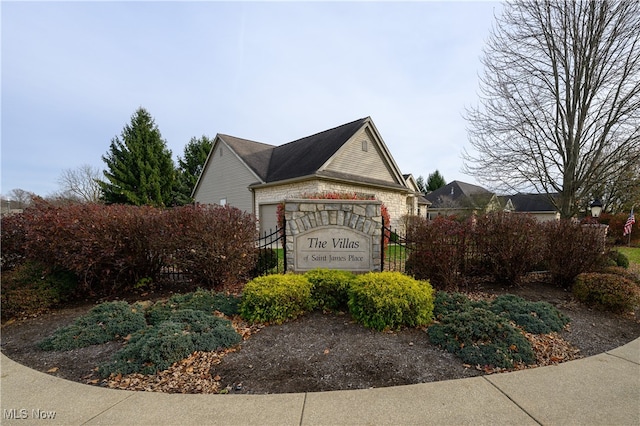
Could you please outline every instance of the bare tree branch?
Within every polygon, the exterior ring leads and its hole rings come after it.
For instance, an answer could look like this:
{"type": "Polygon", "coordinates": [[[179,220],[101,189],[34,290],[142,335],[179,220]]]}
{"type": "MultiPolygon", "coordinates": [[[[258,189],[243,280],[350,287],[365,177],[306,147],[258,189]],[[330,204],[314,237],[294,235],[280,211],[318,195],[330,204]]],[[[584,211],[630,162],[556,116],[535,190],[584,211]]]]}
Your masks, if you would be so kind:
{"type": "Polygon", "coordinates": [[[469,140],[474,152],[464,151],[464,170],[495,190],[510,191],[538,191],[560,195],[552,199],[563,217],[572,217],[596,189],[619,180],[620,174],[629,172],[630,164],[640,163],[640,2],[624,0],[602,1],[582,1],[522,0],[507,3],[493,30],[485,48],[482,60],[485,70],[480,79],[480,105],[466,110],[469,140]]]}

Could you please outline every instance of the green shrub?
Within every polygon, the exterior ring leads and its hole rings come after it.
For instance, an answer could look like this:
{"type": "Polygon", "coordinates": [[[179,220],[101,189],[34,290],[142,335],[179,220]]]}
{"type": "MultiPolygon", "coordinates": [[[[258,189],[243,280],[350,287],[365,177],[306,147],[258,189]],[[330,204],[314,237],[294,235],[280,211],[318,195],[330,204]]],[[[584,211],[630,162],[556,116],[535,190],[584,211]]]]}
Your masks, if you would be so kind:
{"type": "Polygon", "coordinates": [[[311,296],[312,285],[304,275],[284,274],[275,274],[256,278],[245,284],[240,309],[240,315],[248,321],[274,323],[279,324],[287,320],[295,318],[313,309],[313,302],[311,296]]]}
{"type": "Polygon", "coordinates": [[[349,298],[348,291],[351,284],[356,278],[354,274],[348,271],[321,269],[316,269],[305,273],[305,277],[312,283],[312,298],[316,308],[337,311],[346,311],[348,308],[348,302],[349,298]]]}
{"type": "Polygon", "coordinates": [[[139,331],[133,335],[126,346],[115,354],[109,362],[101,364],[98,370],[101,376],[105,377],[111,374],[126,374],[133,373],[152,374],[167,369],[174,363],[187,357],[195,351],[212,351],[233,346],[241,340],[241,336],[235,331],[228,320],[210,315],[200,311],[189,309],[175,311],[168,320],[139,331]]]}
{"type": "Polygon", "coordinates": [[[460,357],[465,363],[475,365],[489,365],[502,368],[512,368],[517,363],[532,364],[536,359],[530,344],[523,335],[504,318],[488,310],[480,308],[472,308],[461,311],[456,310],[440,318],[440,322],[432,325],[427,330],[430,341],[435,344],[460,357]]]}
{"type": "Polygon", "coordinates": [[[397,329],[403,326],[415,327],[430,324],[433,314],[433,290],[428,281],[419,281],[398,272],[373,272],[357,276],[349,289],[349,308],[353,318],[366,326],[380,331],[386,329],[397,329]]]}
{"type": "Polygon", "coordinates": [[[616,266],[621,267],[626,269],[629,268],[629,264],[630,264],[628,257],[623,253],[619,251],[615,250],[610,250],[609,255],[614,261],[616,265],[616,266]]]}
{"type": "Polygon", "coordinates": [[[600,309],[620,313],[631,311],[640,304],[640,289],[638,285],[632,281],[627,279],[620,275],[604,273],[585,273],[578,276],[573,287],[573,294],[579,300],[600,309]]]}
{"type": "Polygon", "coordinates": [[[434,303],[434,316],[436,320],[440,320],[443,316],[453,312],[460,312],[476,308],[489,309],[489,303],[485,301],[473,301],[463,294],[456,292],[451,293],[444,291],[437,291],[434,303]]]}
{"type": "Polygon", "coordinates": [[[44,339],[39,343],[39,347],[44,350],[54,350],[63,351],[107,342],[119,337],[124,337],[146,327],[145,317],[140,307],[120,301],[103,303],[93,308],[85,315],[78,318],[73,324],[56,330],[52,336],[44,339]]]}
{"type": "Polygon", "coordinates": [[[19,264],[12,270],[2,272],[1,311],[2,319],[6,320],[19,315],[37,314],[62,302],[69,300],[73,295],[77,287],[77,279],[72,273],[64,271],[49,271],[42,263],[28,261],[19,264]]]}
{"type": "Polygon", "coordinates": [[[158,302],[146,310],[146,314],[147,320],[151,325],[155,325],[169,318],[175,311],[185,309],[191,309],[200,311],[211,314],[217,311],[229,316],[235,315],[239,313],[240,298],[232,295],[228,295],[202,289],[199,289],[194,292],[186,294],[178,294],[173,296],[166,301],[162,302],[158,302]]]}
{"type": "Polygon", "coordinates": [[[549,303],[541,301],[537,302],[528,301],[514,295],[508,294],[497,297],[490,305],[490,310],[496,314],[500,315],[512,321],[529,333],[538,334],[546,334],[552,332],[560,332],[566,324],[570,323],[570,319],[564,315],[549,303]]]}

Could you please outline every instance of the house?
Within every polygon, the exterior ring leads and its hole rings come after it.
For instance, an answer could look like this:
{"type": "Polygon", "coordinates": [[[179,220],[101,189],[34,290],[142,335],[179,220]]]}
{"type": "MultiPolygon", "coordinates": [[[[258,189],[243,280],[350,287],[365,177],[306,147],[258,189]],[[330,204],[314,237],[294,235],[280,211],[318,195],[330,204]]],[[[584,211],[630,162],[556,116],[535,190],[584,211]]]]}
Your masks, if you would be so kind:
{"type": "Polygon", "coordinates": [[[530,214],[540,221],[558,220],[560,216],[548,194],[534,194],[518,193],[514,195],[498,196],[484,188],[479,186],[459,181],[453,181],[447,185],[425,195],[426,199],[431,202],[427,215],[431,219],[439,215],[461,215],[466,216],[494,211],[503,211],[517,213],[530,214]]]}
{"type": "Polygon", "coordinates": [[[479,186],[459,181],[452,181],[452,182],[436,190],[429,193],[424,196],[431,204],[428,211],[428,218],[431,219],[439,215],[449,216],[452,215],[463,215],[468,216],[474,213],[476,214],[503,209],[500,201],[495,194],[479,186]]]}
{"type": "Polygon", "coordinates": [[[505,211],[520,213],[527,213],[532,215],[539,221],[560,220],[560,214],[547,194],[534,194],[518,193],[518,194],[506,196],[500,196],[505,211]]]}
{"type": "Polygon", "coordinates": [[[278,146],[221,134],[216,136],[202,172],[193,191],[193,197],[197,203],[231,205],[256,215],[262,232],[277,228],[277,205],[287,199],[300,198],[307,194],[338,192],[355,193],[373,197],[383,202],[389,212],[392,227],[399,227],[403,216],[425,210],[429,202],[420,199],[420,192],[412,176],[402,174],[371,118],[367,117],[278,146]]]}

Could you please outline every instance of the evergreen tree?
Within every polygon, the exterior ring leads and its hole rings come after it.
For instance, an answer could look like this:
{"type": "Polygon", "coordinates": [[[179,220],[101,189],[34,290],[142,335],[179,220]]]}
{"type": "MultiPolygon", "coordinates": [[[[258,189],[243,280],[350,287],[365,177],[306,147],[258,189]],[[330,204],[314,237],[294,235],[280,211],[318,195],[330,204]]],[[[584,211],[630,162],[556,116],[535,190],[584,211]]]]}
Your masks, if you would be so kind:
{"type": "Polygon", "coordinates": [[[208,155],[212,147],[213,141],[204,135],[200,139],[193,137],[185,147],[184,152],[184,158],[178,157],[178,165],[174,195],[174,203],[177,205],[184,205],[193,202],[192,192],[203,169],[208,155]]]}
{"type": "Polygon", "coordinates": [[[446,182],[444,178],[437,169],[436,171],[430,174],[427,179],[427,192],[431,192],[436,190],[446,185],[446,182]]]}
{"type": "Polygon", "coordinates": [[[424,177],[421,175],[416,179],[417,186],[421,193],[426,194],[427,192],[427,185],[426,185],[424,177]]]}
{"type": "Polygon", "coordinates": [[[120,137],[114,137],[111,141],[109,152],[101,158],[106,164],[104,175],[108,180],[99,182],[102,192],[102,197],[106,203],[118,203],[140,205],[164,206],[171,203],[172,190],[174,185],[175,167],[171,156],[171,152],[167,147],[151,115],[143,108],[139,108],[131,118],[131,123],[125,126],[120,137]]]}

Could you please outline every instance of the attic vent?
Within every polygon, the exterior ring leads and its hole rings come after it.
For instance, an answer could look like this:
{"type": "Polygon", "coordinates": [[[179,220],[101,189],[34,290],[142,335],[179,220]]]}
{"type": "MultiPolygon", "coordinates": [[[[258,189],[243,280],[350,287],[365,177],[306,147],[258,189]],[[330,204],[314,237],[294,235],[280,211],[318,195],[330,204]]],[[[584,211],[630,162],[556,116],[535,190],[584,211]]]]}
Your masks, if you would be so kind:
{"type": "Polygon", "coordinates": [[[454,189],[455,188],[451,187],[451,196],[455,195],[454,194],[454,189]]]}
{"type": "Polygon", "coordinates": [[[222,157],[223,155],[223,149],[221,146],[219,149],[219,156],[222,157]]]}
{"type": "Polygon", "coordinates": [[[368,144],[367,140],[363,140],[362,143],[362,151],[367,152],[368,150],[368,144]]]}

